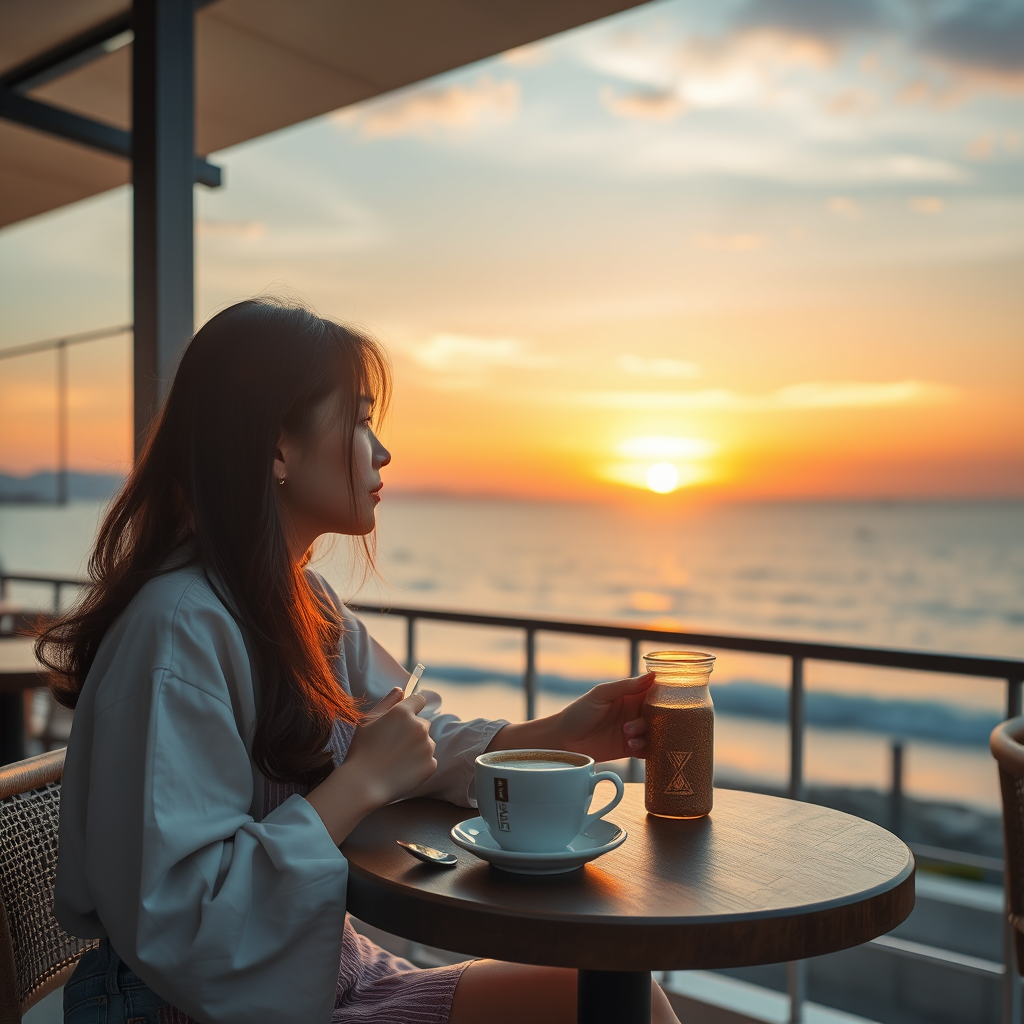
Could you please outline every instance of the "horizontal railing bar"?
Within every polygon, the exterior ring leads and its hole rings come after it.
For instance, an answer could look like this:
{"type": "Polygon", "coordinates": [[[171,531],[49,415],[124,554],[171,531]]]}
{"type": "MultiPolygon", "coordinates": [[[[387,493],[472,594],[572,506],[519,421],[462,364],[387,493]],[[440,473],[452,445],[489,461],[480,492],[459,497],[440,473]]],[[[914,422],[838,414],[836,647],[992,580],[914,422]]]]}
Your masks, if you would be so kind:
{"type": "MultiPolygon", "coordinates": [[[[131,332],[134,326],[130,324],[103,328],[82,332],[62,337],[27,343],[0,349],[0,359],[30,354],[108,338],[131,332]]],[[[80,582],[68,580],[62,582],[75,583],[80,582]]]]}
{"type": "MultiPolygon", "coordinates": [[[[865,647],[768,638],[660,629],[612,623],[588,622],[463,612],[443,609],[399,606],[379,607],[350,602],[349,607],[354,611],[464,624],[623,639],[631,641],[651,640],[669,643],[698,644],[720,649],[807,659],[1006,680],[1024,678],[1024,660],[865,647]]],[[[0,573],[0,582],[24,582],[84,586],[89,582],[78,579],[40,574],[0,573]]]]}
{"type": "Polygon", "coordinates": [[[920,844],[909,843],[910,848],[915,857],[919,860],[931,861],[978,869],[1002,874],[1005,866],[1003,859],[984,855],[953,851],[943,848],[920,844]]]}
{"type": "Polygon", "coordinates": [[[985,959],[895,937],[886,935],[870,940],[867,944],[885,952],[901,957],[956,970],[965,973],[991,978],[1002,978],[1005,969],[1003,964],[985,959]]]}
{"type": "Polygon", "coordinates": [[[394,606],[379,608],[351,602],[348,606],[354,611],[415,617],[421,619],[506,628],[532,629],[537,631],[618,638],[629,640],[654,640],[673,643],[699,644],[720,649],[838,662],[998,679],[1017,678],[1024,675],[1024,660],[873,648],[798,641],[629,626],[618,623],[584,622],[460,612],[448,610],[394,606]]]}
{"type": "Polygon", "coordinates": [[[68,586],[89,586],[89,581],[75,578],[71,578],[53,575],[39,574],[29,575],[0,572],[0,583],[15,582],[68,586]]]}

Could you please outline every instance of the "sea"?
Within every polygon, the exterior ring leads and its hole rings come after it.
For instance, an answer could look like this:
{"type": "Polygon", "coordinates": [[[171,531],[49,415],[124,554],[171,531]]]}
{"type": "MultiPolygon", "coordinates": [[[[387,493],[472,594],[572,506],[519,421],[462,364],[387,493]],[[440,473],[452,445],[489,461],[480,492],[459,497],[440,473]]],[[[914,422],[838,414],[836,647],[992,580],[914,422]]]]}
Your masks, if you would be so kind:
{"type": "MultiPolygon", "coordinates": [[[[688,504],[678,499],[613,505],[394,494],[384,489],[373,568],[368,565],[362,546],[342,537],[322,541],[313,564],[344,597],[375,609],[403,606],[658,626],[676,629],[1017,658],[1024,657],[1024,502],[847,502],[688,504]]],[[[904,789],[911,797],[999,810],[998,779],[987,746],[988,733],[1003,715],[1007,686],[997,681],[816,662],[807,662],[806,776],[809,784],[888,790],[894,741],[904,745],[904,789]]],[[[785,716],[789,661],[715,650],[712,692],[716,707],[716,777],[734,784],[782,786],[788,774],[788,735],[785,716]]],[[[524,639],[522,630],[418,622],[415,656],[427,666],[423,685],[442,694],[444,707],[463,717],[523,718],[524,639]]],[[[103,504],[83,501],[63,506],[0,505],[0,565],[12,572],[82,575],[103,504]]],[[[551,714],[595,683],[629,673],[625,641],[540,633],[537,640],[538,713],[551,714]]],[[[385,613],[363,613],[370,631],[402,662],[407,658],[404,621],[385,613]]],[[[12,584],[9,599],[47,605],[49,589],[12,584]]]]}

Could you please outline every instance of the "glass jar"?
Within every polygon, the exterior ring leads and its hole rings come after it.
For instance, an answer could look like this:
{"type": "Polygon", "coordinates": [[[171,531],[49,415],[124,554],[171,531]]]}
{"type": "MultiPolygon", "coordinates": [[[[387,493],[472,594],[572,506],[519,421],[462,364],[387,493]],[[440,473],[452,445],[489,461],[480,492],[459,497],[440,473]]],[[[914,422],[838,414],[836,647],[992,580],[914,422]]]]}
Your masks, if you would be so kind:
{"type": "Polygon", "coordinates": [[[655,673],[655,680],[646,695],[643,712],[648,724],[648,749],[646,762],[645,805],[649,813],[663,817],[692,818],[709,814],[713,803],[714,730],[714,710],[709,688],[709,679],[715,660],[714,655],[688,651],[661,651],[649,654],[644,658],[647,670],[655,673]]]}

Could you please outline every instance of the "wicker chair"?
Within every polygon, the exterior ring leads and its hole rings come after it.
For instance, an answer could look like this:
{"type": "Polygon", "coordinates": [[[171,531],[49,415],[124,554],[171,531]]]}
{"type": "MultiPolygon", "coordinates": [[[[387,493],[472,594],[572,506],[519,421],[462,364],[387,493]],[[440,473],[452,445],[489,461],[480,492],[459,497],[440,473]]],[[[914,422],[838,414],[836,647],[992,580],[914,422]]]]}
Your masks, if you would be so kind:
{"type": "Polygon", "coordinates": [[[1024,744],[1024,717],[1017,717],[1003,722],[994,729],[990,737],[990,749],[999,766],[1003,808],[1008,916],[1013,929],[1018,972],[1024,976],[1024,744]]]}
{"type": "Polygon", "coordinates": [[[51,914],[57,859],[57,835],[64,754],[63,748],[0,767],[0,1024],[17,1024],[29,1008],[68,980],[78,960],[96,942],[77,939],[65,933],[51,914]]]}

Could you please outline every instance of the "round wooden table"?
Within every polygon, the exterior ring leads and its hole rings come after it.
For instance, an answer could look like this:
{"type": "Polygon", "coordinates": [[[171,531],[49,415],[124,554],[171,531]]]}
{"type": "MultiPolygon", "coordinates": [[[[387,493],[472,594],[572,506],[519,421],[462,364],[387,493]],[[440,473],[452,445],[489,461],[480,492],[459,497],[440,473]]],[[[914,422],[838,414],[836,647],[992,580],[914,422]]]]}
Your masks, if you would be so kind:
{"type": "Polygon", "coordinates": [[[505,874],[457,847],[449,836],[450,827],[474,813],[444,802],[418,799],[387,806],[368,816],[341,847],[350,864],[348,908],[357,918],[415,941],[467,954],[516,962],[576,968],[579,972],[578,1020],[589,1024],[649,1022],[650,971],[725,968],[798,960],[858,945],[895,928],[914,909],[914,858],[906,845],[881,827],[830,808],[742,791],[716,789],[712,814],[702,819],[671,820],[645,814],[642,784],[627,784],[625,799],[607,817],[630,832],[625,844],[572,874],[540,877],[505,874]],[[458,866],[445,869],[417,863],[395,843],[397,839],[420,842],[459,855],[458,866]]]}

